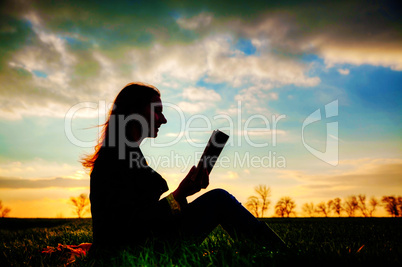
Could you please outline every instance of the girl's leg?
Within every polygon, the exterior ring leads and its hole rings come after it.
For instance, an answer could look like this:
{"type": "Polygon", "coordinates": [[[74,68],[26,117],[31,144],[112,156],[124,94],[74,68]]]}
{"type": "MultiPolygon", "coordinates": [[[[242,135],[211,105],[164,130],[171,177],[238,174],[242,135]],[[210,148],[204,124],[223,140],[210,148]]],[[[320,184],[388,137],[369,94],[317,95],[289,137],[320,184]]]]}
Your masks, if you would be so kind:
{"type": "Polygon", "coordinates": [[[285,244],[268,225],[259,221],[246,209],[236,199],[236,198],[223,189],[214,189],[204,194],[192,202],[182,211],[181,226],[182,231],[185,236],[199,238],[203,240],[214,228],[220,224],[233,238],[238,238],[252,240],[274,249],[286,248],[285,244]]]}

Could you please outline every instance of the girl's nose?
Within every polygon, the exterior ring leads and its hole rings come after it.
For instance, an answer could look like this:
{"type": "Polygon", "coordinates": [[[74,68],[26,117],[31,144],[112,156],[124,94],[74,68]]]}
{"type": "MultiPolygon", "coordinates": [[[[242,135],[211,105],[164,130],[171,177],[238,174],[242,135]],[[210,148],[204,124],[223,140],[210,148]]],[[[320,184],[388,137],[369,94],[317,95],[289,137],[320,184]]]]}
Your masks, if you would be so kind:
{"type": "Polygon", "coordinates": [[[166,117],[162,114],[161,119],[161,124],[166,124],[167,122],[167,121],[166,117]]]}

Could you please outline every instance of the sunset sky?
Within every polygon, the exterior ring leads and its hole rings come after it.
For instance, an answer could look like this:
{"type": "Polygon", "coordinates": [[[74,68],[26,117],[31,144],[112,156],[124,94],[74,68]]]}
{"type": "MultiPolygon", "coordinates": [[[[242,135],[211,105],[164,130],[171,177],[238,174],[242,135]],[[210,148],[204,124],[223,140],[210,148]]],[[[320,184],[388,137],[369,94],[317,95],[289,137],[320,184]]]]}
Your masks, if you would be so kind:
{"type": "MultiPolygon", "coordinates": [[[[231,135],[230,139],[210,177],[210,188],[225,188],[244,203],[260,183],[271,187],[271,205],[266,216],[274,216],[273,207],[280,197],[291,196],[296,202],[298,216],[303,216],[302,205],[362,194],[367,196],[402,195],[402,107],[402,14],[393,1],[335,1],[324,4],[320,1],[198,1],[186,3],[179,1],[35,1],[12,0],[1,2],[0,13],[0,198],[5,206],[11,208],[10,217],[74,217],[73,208],[68,202],[70,197],[89,192],[89,175],[79,163],[81,155],[92,152],[99,128],[95,127],[105,121],[105,115],[118,92],[129,82],[139,81],[151,84],[160,89],[168,124],[162,126],[157,139],[144,141],[142,148],[149,164],[167,180],[172,192],[191,167],[197,163],[212,130],[219,129],[231,135]]],[[[381,207],[374,215],[381,216],[387,215],[381,207]]]]}

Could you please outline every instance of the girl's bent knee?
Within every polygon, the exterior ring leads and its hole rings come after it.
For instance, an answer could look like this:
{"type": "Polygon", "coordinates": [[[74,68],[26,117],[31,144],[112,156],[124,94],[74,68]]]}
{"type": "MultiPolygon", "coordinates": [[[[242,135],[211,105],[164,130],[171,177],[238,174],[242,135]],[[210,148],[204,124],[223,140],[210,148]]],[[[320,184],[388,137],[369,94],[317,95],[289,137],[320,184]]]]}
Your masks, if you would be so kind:
{"type": "Polygon", "coordinates": [[[219,188],[215,189],[214,189],[208,192],[207,193],[214,196],[227,197],[227,195],[230,195],[226,190],[219,188]]]}
{"type": "Polygon", "coordinates": [[[226,190],[218,188],[219,189],[214,189],[206,193],[210,195],[208,196],[215,199],[218,201],[224,202],[229,201],[235,201],[237,204],[238,202],[235,197],[226,191],[226,190]]]}

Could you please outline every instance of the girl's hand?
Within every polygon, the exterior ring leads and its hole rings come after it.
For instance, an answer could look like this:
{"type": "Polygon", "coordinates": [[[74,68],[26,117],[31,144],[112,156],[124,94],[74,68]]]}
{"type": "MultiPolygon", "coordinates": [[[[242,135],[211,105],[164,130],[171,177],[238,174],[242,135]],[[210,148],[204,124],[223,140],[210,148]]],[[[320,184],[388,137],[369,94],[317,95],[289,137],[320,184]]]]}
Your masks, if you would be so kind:
{"type": "Polygon", "coordinates": [[[206,188],[209,184],[209,176],[206,170],[203,169],[202,171],[198,172],[195,166],[193,166],[187,175],[182,181],[179,186],[173,193],[173,197],[179,202],[183,200],[188,196],[192,195],[200,191],[202,187],[203,188],[206,188]]]}
{"type": "Polygon", "coordinates": [[[200,181],[201,188],[206,189],[209,184],[209,174],[207,170],[206,169],[202,169],[198,175],[199,177],[197,178],[201,180],[200,181]]]}

